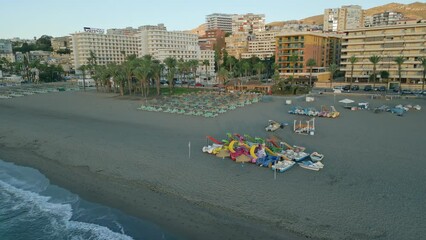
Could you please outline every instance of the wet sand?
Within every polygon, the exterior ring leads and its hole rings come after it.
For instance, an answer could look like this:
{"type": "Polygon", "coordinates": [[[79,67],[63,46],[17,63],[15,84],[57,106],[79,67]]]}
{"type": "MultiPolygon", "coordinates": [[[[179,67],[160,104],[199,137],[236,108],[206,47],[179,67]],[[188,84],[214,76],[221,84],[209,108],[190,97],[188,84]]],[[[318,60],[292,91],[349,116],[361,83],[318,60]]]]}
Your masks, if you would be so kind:
{"type": "Polygon", "coordinates": [[[319,172],[308,171],[297,166],[274,179],[273,171],[248,164],[243,165],[200,152],[206,142],[205,135],[211,135],[219,139],[224,138],[226,131],[262,137],[268,136],[264,129],[268,119],[291,122],[295,119],[308,119],[304,117],[290,115],[284,98],[276,97],[272,102],[256,104],[229,112],[212,119],[136,110],[141,103],[137,100],[118,98],[112,95],[89,92],[64,92],[0,100],[0,158],[39,169],[54,182],[91,200],[106,204],[156,223],[182,238],[197,239],[295,239],[314,238],[337,239],[421,239],[426,233],[426,224],[424,220],[426,194],[423,149],[426,131],[422,128],[426,115],[425,100],[372,100],[362,96],[351,99],[369,101],[371,105],[409,103],[422,105],[423,111],[410,111],[402,118],[389,113],[376,114],[371,111],[352,111],[343,109],[337,101],[347,97],[337,95],[335,104],[333,95],[320,95],[313,104],[293,99],[296,105],[319,107],[324,104],[333,105],[342,113],[339,119],[316,119],[316,132],[314,136],[295,135],[288,127],[273,134],[292,144],[304,146],[310,151],[325,153],[325,168],[319,172]],[[191,142],[191,158],[188,158],[188,142],[191,142]]]}

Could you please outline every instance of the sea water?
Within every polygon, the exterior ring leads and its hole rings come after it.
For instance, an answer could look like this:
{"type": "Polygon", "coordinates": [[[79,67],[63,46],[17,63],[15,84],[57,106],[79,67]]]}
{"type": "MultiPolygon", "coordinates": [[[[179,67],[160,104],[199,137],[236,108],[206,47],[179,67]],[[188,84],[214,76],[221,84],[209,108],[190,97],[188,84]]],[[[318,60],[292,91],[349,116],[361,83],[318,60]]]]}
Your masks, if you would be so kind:
{"type": "Polygon", "coordinates": [[[0,160],[0,240],[24,240],[31,239],[54,240],[68,239],[73,240],[100,239],[104,240],[111,239],[117,240],[138,239],[177,239],[159,227],[146,221],[126,215],[118,210],[83,200],[79,196],[59,187],[50,184],[49,180],[36,169],[20,166],[0,160]]]}

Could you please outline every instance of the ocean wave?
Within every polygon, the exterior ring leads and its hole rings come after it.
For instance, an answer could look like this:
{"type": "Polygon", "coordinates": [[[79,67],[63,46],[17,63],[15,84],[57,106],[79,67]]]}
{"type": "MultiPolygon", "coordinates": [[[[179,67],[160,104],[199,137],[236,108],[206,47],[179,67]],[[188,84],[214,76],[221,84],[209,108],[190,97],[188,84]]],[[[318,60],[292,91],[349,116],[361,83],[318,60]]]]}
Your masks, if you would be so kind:
{"type": "Polygon", "coordinates": [[[72,208],[70,204],[56,203],[50,202],[51,197],[41,195],[31,191],[20,189],[10,184],[0,180],[0,223],[0,234],[7,237],[1,239],[13,239],[17,236],[21,239],[119,239],[127,240],[132,238],[122,233],[113,232],[109,228],[95,224],[76,221],[71,220],[72,216],[72,208]]]}

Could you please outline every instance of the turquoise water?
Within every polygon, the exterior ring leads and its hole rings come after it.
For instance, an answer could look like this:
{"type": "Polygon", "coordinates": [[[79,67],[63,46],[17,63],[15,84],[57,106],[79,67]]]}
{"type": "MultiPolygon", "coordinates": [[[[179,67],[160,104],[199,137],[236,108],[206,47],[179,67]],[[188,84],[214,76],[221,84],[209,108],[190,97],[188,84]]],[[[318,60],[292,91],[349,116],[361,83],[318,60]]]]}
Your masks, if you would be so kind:
{"type": "Polygon", "coordinates": [[[35,169],[19,166],[0,160],[0,240],[36,239],[51,240],[69,239],[73,240],[88,239],[115,239],[119,240],[138,239],[177,239],[159,227],[146,221],[126,215],[118,210],[83,200],[77,195],[51,184],[47,178],[35,169]]]}

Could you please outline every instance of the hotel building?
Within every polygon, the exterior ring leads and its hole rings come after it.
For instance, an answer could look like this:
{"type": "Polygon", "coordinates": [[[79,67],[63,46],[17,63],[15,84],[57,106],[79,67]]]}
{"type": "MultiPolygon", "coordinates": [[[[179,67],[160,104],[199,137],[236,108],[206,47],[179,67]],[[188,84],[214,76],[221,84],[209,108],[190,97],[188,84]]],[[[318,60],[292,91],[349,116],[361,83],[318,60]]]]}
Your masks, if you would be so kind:
{"type": "Polygon", "coordinates": [[[232,18],[233,14],[228,14],[214,13],[206,16],[207,30],[221,29],[221,30],[225,32],[230,33],[232,32],[232,18]]]}
{"type": "Polygon", "coordinates": [[[292,75],[294,70],[295,76],[304,76],[309,75],[309,69],[306,65],[306,62],[310,59],[314,59],[317,65],[313,68],[313,72],[317,73],[322,72],[326,72],[326,69],[332,64],[339,64],[340,60],[341,42],[341,36],[334,34],[327,34],[311,32],[305,32],[303,33],[298,33],[278,34],[276,37],[276,46],[275,59],[281,76],[288,76],[292,75]],[[291,56],[296,54],[297,58],[295,64],[291,60],[291,56]]]}
{"type": "Polygon", "coordinates": [[[148,54],[161,61],[168,57],[172,57],[178,60],[182,59],[185,61],[193,59],[199,59],[200,53],[200,48],[198,45],[198,35],[179,31],[167,31],[163,24],[160,24],[156,26],[143,26],[139,28],[139,32],[137,35],[139,44],[138,55],[140,57],[148,54]]]}
{"type": "Polygon", "coordinates": [[[356,29],[358,30],[348,30],[343,38],[342,49],[342,70],[346,72],[345,76],[348,80],[351,75],[351,65],[348,59],[353,55],[359,60],[354,65],[354,72],[353,74],[354,80],[363,81],[367,81],[371,75],[373,70],[373,64],[368,60],[371,56],[376,55],[381,57],[381,61],[377,65],[377,73],[384,71],[388,71],[390,75],[390,79],[399,80],[398,71],[398,66],[394,61],[396,57],[401,56],[405,58],[405,62],[402,65],[402,82],[407,83],[416,82],[422,79],[423,68],[420,64],[419,57],[426,57],[426,23],[421,21],[415,24],[395,25],[356,29]]]}
{"type": "Polygon", "coordinates": [[[97,64],[101,65],[105,65],[109,63],[117,63],[119,64],[125,61],[127,56],[138,53],[138,40],[136,36],[126,35],[104,34],[102,30],[94,29],[94,31],[87,31],[71,34],[71,41],[73,53],[73,68],[77,70],[80,66],[89,64],[87,59],[89,59],[91,50],[97,56],[97,64]]]}

